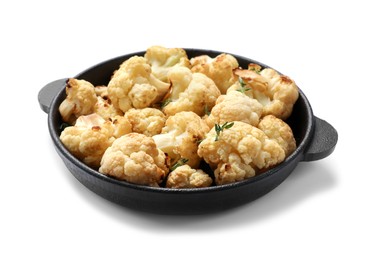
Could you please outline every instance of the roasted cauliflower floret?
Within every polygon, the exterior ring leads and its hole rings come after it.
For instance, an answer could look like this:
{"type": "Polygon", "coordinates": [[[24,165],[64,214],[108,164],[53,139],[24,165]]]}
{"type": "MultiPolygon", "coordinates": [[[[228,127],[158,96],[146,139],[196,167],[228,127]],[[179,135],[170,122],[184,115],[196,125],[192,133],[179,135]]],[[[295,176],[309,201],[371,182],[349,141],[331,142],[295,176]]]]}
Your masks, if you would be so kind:
{"type": "Polygon", "coordinates": [[[214,106],[216,100],[221,93],[213,81],[205,75],[201,73],[192,73],[188,68],[182,67],[176,67],[171,70],[168,75],[172,85],[170,94],[166,96],[166,104],[163,108],[163,112],[168,116],[175,114],[182,111],[191,111],[196,113],[197,115],[202,116],[214,106]]]}
{"type": "Polygon", "coordinates": [[[211,186],[212,182],[213,182],[211,177],[201,169],[193,169],[188,165],[183,165],[178,167],[174,171],[170,172],[167,178],[166,185],[167,188],[196,188],[207,187],[211,186]]]}
{"type": "Polygon", "coordinates": [[[254,126],[257,126],[261,117],[263,108],[261,104],[257,100],[253,99],[238,91],[231,91],[224,95],[222,95],[217,99],[216,104],[212,109],[210,115],[205,119],[211,129],[215,124],[222,124],[226,122],[237,121],[245,122],[254,126]]]}
{"type": "Polygon", "coordinates": [[[260,65],[250,64],[248,70],[239,69],[235,69],[234,72],[237,76],[241,77],[251,90],[246,92],[246,94],[258,100],[263,106],[263,115],[273,115],[283,120],[287,119],[291,115],[293,107],[298,98],[299,94],[298,89],[294,81],[287,76],[281,75],[274,70],[269,68],[261,69],[260,65]]]}
{"type": "Polygon", "coordinates": [[[191,62],[192,68],[190,69],[194,72],[198,72],[202,73],[206,75],[214,81],[217,87],[218,87],[222,94],[225,94],[227,90],[237,79],[236,75],[233,73],[233,69],[238,68],[239,65],[237,59],[231,55],[223,53],[219,55],[214,58],[212,58],[207,55],[203,55],[191,58],[191,62]]]}
{"type": "Polygon", "coordinates": [[[144,56],[147,61],[151,66],[153,75],[160,80],[164,82],[169,82],[168,76],[167,76],[170,69],[176,66],[186,67],[188,68],[190,67],[190,63],[186,53],[184,49],[180,48],[167,48],[160,46],[153,46],[148,48],[144,56]]]}
{"type": "Polygon", "coordinates": [[[156,145],[152,138],[138,133],[129,133],[115,140],[111,146],[106,150],[102,158],[99,170],[103,174],[114,177],[120,180],[124,180],[132,183],[150,186],[158,186],[162,181],[168,172],[168,168],[166,164],[166,159],[165,155],[161,150],[157,149],[156,145]]]}
{"type": "Polygon", "coordinates": [[[296,142],[292,130],[288,124],[272,115],[267,115],[259,122],[258,128],[264,132],[269,138],[275,141],[282,147],[285,152],[286,157],[292,153],[296,148],[296,142]]]}
{"type": "Polygon", "coordinates": [[[173,164],[182,158],[187,159],[187,164],[193,168],[198,168],[201,158],[197,154],[198,143],[205,137],[205,134],[209,131],[209,127],[206,124],[198,115],[193,112],[188,111],[184,111],[169,117],[166,121],[165,126],[162,130],[161,134],[153,136],[158,148],[167,153],[171,160],[171,164],[173,164]]]}
{"type": "Polygon", "coordinates": [[[91,114],[86,116],[81,116],[76,120],[76,124],[73,126],[66,127],[62,132],[60,136],[60,140],[71,153],[80,160],[94,168],[99,168],[102,156],[107,148],[111,145],[115,138],[113,135],[114,129],[111,122],[105,120],[97,114],[91,114]]]}
{"type": "Polygon", "coordinates": [[[162,129],[165,125],[166,117],[160,110],[154,108],[150,108],[136,109],[132,108],[126,112],[125,117],[128,119],[132,126],[132,131],[143,134],[147,136],[152,136],[158,134],[160,134],[162,129]]]}
{"type": "Polygon", "coordinates": [[[108,85],[108,95],[114,106],[114,107],[119,109],[124,113],[131,108],[143,108],[148,107],[155,103],[159,102],[168,91],[170,84],[160,81],[152,74],[150,65],[146,63],[145,57],[133,56],[121,64],[119,69],[113,75],[108,85]]]}
{"type": "Polygon", "coordinates": [[[66,90],[66,96],[65,100],[61,103],[59,107],[59,111],[62,117],[63,121],[70,124],[74,124],[77,118],[82,115],[87,115],[93,113],[95,105],[97,101],[97,95],[96,97],[94,86],[89,82],[85,80],[80,80],[71,78],[67,81],[66,90]]]}
{"type": "Polygon", "coordinates": [[[105,119],[108,120],[117,116],[122,116],[123,114],[123,112],[117,108],[115,108],[108,98],[104,98],[100,96],[97,96],[97,101],[95,105],[94,106],[94,110],[93,112],[99,115],[105,119]]]}
{"type": "Polygon", "coordinates": [[[121,136],[132,132],[132,125],[128,119],[126,117],[122,116],[113,116],[108,120],[112,122],[113,130],[113,135],[115,138],[119,138],[121,136]]]}
{"type": "Polygon", "coordinates": [[[215,181],[218,185],[244,180],[253,176],[258,172],[278,164],[285,159],[285,153],[281,146],[276,142],[268,138],[263,131],[246,123],[235,121],[230,124],[230,128],[222,128],[220,133],[216,132],[220,127],[215,126],[206,136],[206,137],[200,144],[198,148],[198,155],[201,157],[214,169],[215,181]]]}
{"type": "Polygon", "coordinates": [[[119,109],[113,106],[112,102],[111,101],[108,96],[108,91],[106,86],[95,86],[94,90],[97,96],[97,101],[95,105],[94,106],[94,113],[98,114],[99,115],[105,119],[108,120],[117,116],[123,116],[123,112],[119,109]]]}

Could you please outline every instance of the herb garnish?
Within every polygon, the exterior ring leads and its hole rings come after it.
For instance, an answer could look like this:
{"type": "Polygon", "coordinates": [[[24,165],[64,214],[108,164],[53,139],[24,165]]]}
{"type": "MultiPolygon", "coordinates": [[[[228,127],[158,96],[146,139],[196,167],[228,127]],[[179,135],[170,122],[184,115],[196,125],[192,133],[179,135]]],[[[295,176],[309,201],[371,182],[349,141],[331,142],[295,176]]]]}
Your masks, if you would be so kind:
{"type": "Polygon", "coordinates": [[[167,99],[163,101],[162,100],[160,107],[161,105],[161,109],[162,109],[168,105],[172,100],[170,99],[171,98],[167,99]]]}
{"type": "Polygon", "coordinates": [[[189,160],[185,158],[180,158],[182,159],[178,160],[175,164],[174,163],[170,169],[172,171],[173,171],[177,168],[187,163],[189,160]]]}
{"type": "Polygon", "coordinates": [[[230,122],[225,122],[221,127],[219,124],[215,124],[215,128],[216,134],[215,141],[218,141],[219,137],[219,136],[223,131],[224,129],[228,129],[232,127],[234,124],[234,122],[228,123],[230,122]]]}
{"type": "Polygon", "coordinates": [[[252,88],[250,88],[246,87],[246,84],[241,77],[239,77],[240,89],[238,89],[236,90],[244,94],[246,94],[244,93],[252,88]]]}

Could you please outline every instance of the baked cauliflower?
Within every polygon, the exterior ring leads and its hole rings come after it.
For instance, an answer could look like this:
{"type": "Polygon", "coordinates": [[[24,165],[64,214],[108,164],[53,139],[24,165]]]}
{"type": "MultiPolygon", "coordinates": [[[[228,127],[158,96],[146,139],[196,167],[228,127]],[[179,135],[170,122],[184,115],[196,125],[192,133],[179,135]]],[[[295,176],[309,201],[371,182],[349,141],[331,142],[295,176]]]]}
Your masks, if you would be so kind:
{"type": "Polygon", "coordinates": [[[269,138],[277,142],[283,149],[287,158],[296,148],[296,142],[292,130],[288,124],[272,115],[268,115],[261,119],[258,128],[264,132],[269,138]]]}
{"type": "Polygon", "coordinates": [[[131,108],[143,108],[148,107],[160,101],[167,92],[168,92],[170,84],[161,81],[154,76],[151,72],[151,68],[144,57],[137,56],[133,56],[121,64],[119,68],[114,74],[108,84],[108,96],[115,108],[119,109],[124,113],[131,108]]]}
{"type": "Polygon", "coordinates": [[[217,125],[212,128],[198,147],[198,155],[206,161],[214,171],[215,181],[217,185],[225,184],[243,180],[254,176],[258,172],[276,165],[285,160],[285,153],[281,146],[275,141],[267,137],[263,131],[244,122],[236,121],[228,124],[226,122],[223,126],[217,125]]]}
{"type": "Polygon", "coordinates": [[[161,111],[155,108],[150,108],[136,109],[132,108],[126,112],[125,116],[132,125],[132,131],[143,134],[147,136],[152,136],[158,134],[160,134],[162,129],[165,125],[166,117],[161,111]]]}
{"type": "Polygon", "coordinates": [[[148,48],[144,56],[147,61],[151,66],[153,75],[160,80],[164,82],[169,82],[168,75],[169,70],[174,67],[178,66],[190,68],[190,63],[188,57],[184,49],[180,48],[167,48],[160,46],[153,46],[148,48]]]}
{"type": "Polygon", "coordinates": [[[124,180],[136,184],[158,187],[168,173],[168,167],[166,157],[162,151],[158,149],[153,139],[142,134],[136,133],[129,133],[115,140],[111,146],[106,150],[102,158],[99,170],[103,174],[114,177],[120,180],[124,180]]]}
{"type": "Polygon", "coordinates": [[[91,83],[83,79],[79,80],[79,79],[70,78],[67,82],[66,87],[66,96],[65,100],[61,103],[59,107],[59,111],[62,117],[63,121],[73,125],[78,117],[82,115],[88,115],[94,112],[94,106],[97,102],[97,98],[94,87],[91,83]]]}
{"type": "Polygon", "coordinates": [[[209,115],[206,119],[206,121],[211,128],[216,124],[222,124],[226,122],[237,121],[245,122],[254,126],[257,126],[262,115],[263,106],[255,99],[253,99],[238,91],[231,91],[226,94],[219,96],[216,101],[216,105],[212,109],[209,115]]]}
{"type": "Polygon", "coordinates": [[[99,168],[101,159],[105,151],[112,143],[115,139],[114,135],[114,129],[112,123],[103,119],[103,118],[96,114],[91,114],[86,116],[80,116],[76,121],[75,125],[67,127],[63,130],[60,136],[60,140],[64,145],[73,155],[86,164],[94,168],[99,168]]]}
{"type": "Polygon", "coordinates": [[[222,53],[214,58],[212,58],[207,55],[203,55],[191,58],[191,68],[192,72],[198,72],[202,73],[206,75],[214,81],[216,85],[219,89],[222,94],[225,94],[227,90],[237,79],[236,75],[233,72],[234,69],[238,68],[239,64],[235,57],[229,54],[222,53]]]}
{"type": "Polygon", "coordinates": [[[205,122],[196,114],[190,111],[185,111],[174,114],[167,119],[164,127],[162,130],[161,134],[153,136],[158,148],[167,154],[171,160],[172,165],[182,158],[187,160],[187,164],[193,168],[198,168],[201,158],[197,154],[198,144],[205,136],[209,129],[205,122]]]}
{"type": "Polygon", "coordinates": [[[244,81],[251,90],[245,92],[245,94],[258,100],[263,106],[263,115],[273,115],[283,120],[287,119],[291,115],[293,107],[298,98],[299,94],[298,89],[294,81],[288,77],[280,74],[274,70],[269,68],[262,69],[258,64],[249,64],[248,70],[244,70],[239,68],[234,70],[234,73],[244,81]]]}
{"type": "Polygon", "coordinates": [[[214,105],[216,100],[220,94],[219,90],[212,79],[201,73],[192,73],[191,70],[185,67],[176,67],[169,71],[168,76],[172,86],[171,91],[166,97],[167,98],[164,102],[163,111],[168,117],[182,111],[191,111],[202,117],[208,109],[209,112],[214,105]]]}
{"type": "Polygon", "coordinates": [[[194,169],[187,165],[183,165],[178,167],[174,171],[170,172],[167,178],[166,185],[167,188],[196,188],[207,187],[211,186],[212,182],[213,182],[211,177],[201,169],[194,169]]]}

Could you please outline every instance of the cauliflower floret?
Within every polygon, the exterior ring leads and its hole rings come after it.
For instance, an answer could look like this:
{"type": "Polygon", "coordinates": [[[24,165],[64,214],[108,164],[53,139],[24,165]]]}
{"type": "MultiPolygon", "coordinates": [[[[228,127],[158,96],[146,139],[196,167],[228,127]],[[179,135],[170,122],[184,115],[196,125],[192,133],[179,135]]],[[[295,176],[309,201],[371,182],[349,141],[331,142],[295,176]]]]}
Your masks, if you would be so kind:
{"type": "Polygon", "coordinates": [[[202,73],[206,75],[214,81],[216,85],[219,89],[222,94],[225,94],[227,90],[238,78],[233,73],[233,69],[238,68],[239,65],[237,59],[231,55],[223,53],[219,55],[214,58],[212,58],[206,55],[196,56],[198,57],[191,58],[191,62],[192,68],[190,69],[194,72],[198,72],[202,73]]]}
{"type": "Polygon", "coordinates": [[[150,108],[136,109],[132,108],[126,112],[125,116],[132,125],[132,131],[143,134],[147,136],[152,136],[158,134],[160,134],[162,129],[165,125],[166,117],[160,110],[154,108],[150,108]]]}
{"type": "Polygon", "coordinates": [[[94,110],[93,112],[99,115],[105,119],[108,120],[113,118],[117,116],[123,116],[123,112],[119,109],[114,107],[111,101],[108,96],[108,90],[106,86],[95,86],[94,90],[97,96],[97,101],[95,105],[94,106],[94,110]]]}
{"type": "Polygon", "coordinates": [[[206,173],[200,169],[196,170],[197,169],[193,169],[188,165],[183,165],[178,167],[168,175],[166,183],[166,187],[169,188],[194,188],[209,187],[212,183],[212,178],[206,173]]]}
{"type": "Polygon", "coordinates": [[[163,108],[164,113],[168,116],[175,114],[182,111],[191,111],[196,113],[197,115],[202,116],[214,106],[216,100],[221,93],[213,81],[205,75],[201,73],[192,73],[188,68],[182,67],[175,67],[170,71],[168,75],[172,85],[171,91],[167,99],[168,103],[163,108]]]}
{"type": "Polygon", "coordinates": [[[137,133],[129,133],[115,140],[111,146],[106,150],[102,158],[99,172],[115,178],[137,184],[157,187],[161,183],[168,172],[168,165],[166,165],[166,158],[164,153],[156,147],[154,140],[150,137],[137,133]]]}
{"type": "Polygon", "coordinates": [[[184,49],[180,48],[167,48],[160,46],[153,46],[148,48],[144,56],[147,61],[151,66],[153,75],[160,80],[164,82],[169,82],[168,76],[167,76],[170,69],[175,66],[187,67],[188,68],[190,67],[190,63],[186,53],[184,49]]]}
{"type": "Polygon", "coordinates": [[[77,118],[82,115],[86,115],[91,114],[94,110],[94,105],[96,104],[97,100],[94,87],[91,83],[85,80],[81,80],[70,78],[67,82],[66,88],[66,92],[67,96],[63,102],[59,105],[59,111],[64,121],[70,124],[74,124],[77,118]]]}
{"type": "Polygon", "coordinates": [[[210,130],[206,137],[198,147],[198,155],[204,159],[214,170],[216,184],[222,184],[229,183],[246,179],[255,175],[255,173],[273,166],[281,162],[285,159],[285,153],[281,146],[276,142],[268,138],[262,130],[243,122],[236,121],[228,128],[224,128],[218,135],[216,127],[210,130]]]}
{"type": "Polygon", "coordinates": [[[153,136],[158,148],[167,153],[171,160],[171,164],[173,164],[182,158],[188,160],[187,164],[193,168],[198,168],[201,158],[197,154],[198,142],[204,138],[209,129],[205,122],[195,113],[188,111],[183,111],[169,117],[166,121],[165,126],[162,130],[161,134],[153,136]]]}
{"type": "Polygon", "coordinates": [[[95,105],[94,106],[94,110],[93,112],[99,115],[105,119],[106,120],[108,120],[117,116],[122,116],[123,114],[123,112],[117,108],[115,108],[108,98],[97,96],[97,101],[95,105]]]}
{"type": "Polygon", "coordinates": [[[248,97],[244,94],[238,91],[229,91],[226,95],[222,95],[217,99],[216,104],[212,109],[210,115],[206,119],[206,121],[211,128],[216,124],[222,124],[226,122],[239,121],[247,123],[252,125],[257,126],[261,117],[263,108],[261,104],[256,100],[248,97]]]}
{"type": "Polygon", "coordinates": [[[124,135],[132,132],[132,125],[128,119],[126,117],[117,115],[117,116],[112,117],[108,120],[112,122],[113,130],[114,130],[113,135],[116,138],[118,138],[124,135]]]}
{"type": "Polygon", "coordinates": [[[155,103],[159,102],[168,91],[170,85],[159,80],[152,74],[150,65],[146,63],[145,57],[133,56],[121,64],[119,69],[113,75],[108,85],[108,95],[115,108],[121,109],[124,113],[131,108],[144,108],[150,106],[155,103]]]}
{"type": "Polygon", "coordinates": [[[267,115],[259,122],[258,128],[262,130],[269,138],[275,141],[282,147],[285,152],[286,157],[292,153],[296,148],[296,142],[292,130],[287,123],[280,119],[279,119],[272,115],[267,115]]]}
{"type": "Polygon", "coordinates": [[[105,120],[97,114],[91,114],[86,116],[81,116],[76,120],[76,124],[73,126],[66,127],[62,132],[60,136],[60,140],[71,153],[88,165],[94,168],[98,168],[100,165],[100,161],[106,149],[111,145],[115,138],[113,137],[114,129],[111,122],[105,120]]]}
{"type": "Polygon", "coordinates": [[[256,99],[264,106],[263,115],[267,115],[271,114],[283,120],[287,119],[291,115],[293,107],[298,98],[299,94],[298,89],[294,81],[287,76],[281,75],[274,70],[269,68],[266,68],[262,70],[260,66],[256,64],[249,64],[249,68],[247,70],[239,69],[235,69],[234,72],[237,76],[241,77],[246,84],[251,88],[246,94],[256,99]]]}

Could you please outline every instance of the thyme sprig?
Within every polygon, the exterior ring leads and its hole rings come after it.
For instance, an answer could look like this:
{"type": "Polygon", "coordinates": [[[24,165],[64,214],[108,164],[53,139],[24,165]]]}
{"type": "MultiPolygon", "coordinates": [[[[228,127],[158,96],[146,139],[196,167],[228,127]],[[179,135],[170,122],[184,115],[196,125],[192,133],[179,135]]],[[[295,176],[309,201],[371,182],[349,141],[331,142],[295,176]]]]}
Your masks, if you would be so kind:
{"type": "Polygon", "coordinates": [[[170,169],[172,171],[173,171],[177,168],[185,164],[189,161],[189,159],[183,158],[179,159],[175,164],[174,163],[170,169]]]}
{"type": "Polygon", "coordinates": [[[220,134],[225,130],[223,129],[228,129],[232,127],[234,124],[234,122],[225,122],[223,125],[215,124],[215,128],[216,134],[215,141],[218,141],[219,139],[220,134]]]}
{"type": "Polygon", "coordinates": [[[238,91],[244,94],[246,94],[244,93],[252,88],[250,88],[246,87],[246,83],[244,81],[240,76],[239,78],[240,88],[236,90],[238,91]]]}

